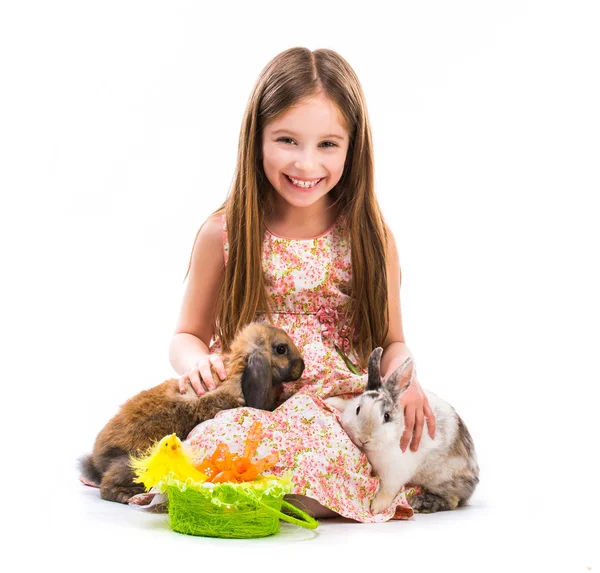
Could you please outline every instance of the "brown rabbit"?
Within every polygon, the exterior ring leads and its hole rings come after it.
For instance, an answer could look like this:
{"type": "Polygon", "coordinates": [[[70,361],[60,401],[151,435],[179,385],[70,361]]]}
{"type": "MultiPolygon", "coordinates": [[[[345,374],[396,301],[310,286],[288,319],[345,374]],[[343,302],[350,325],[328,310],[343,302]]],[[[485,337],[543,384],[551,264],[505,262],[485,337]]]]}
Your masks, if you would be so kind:
{"type": "Polygon", "coordinates": [[[223,381],[216,377],[218,388],[199,397],[189,383],[185,395],[179,392],[177,378],[170,379],[155,387],[141,392],[122,405],[119,411],[97,435],[92,454],[80,460],[80,468],[84,478],[100,486],[100,494],[103,499],[125,503],[132,496],[144,491],[143,485],[133,483],[134,475],[129,465],[129,454],[143,452],[154,443],[172,432],[184,439],[198,423],[214,417],[219,411],[244,406],[271,411],[276,405],[276,386],[283,382],[296,380],[300,378],[304,369],[304,363],[298,349],[283,330],[266,323],[250,323],[238,333],[231,346],[231,351],[222,357],[228,377],[223,381]]]}

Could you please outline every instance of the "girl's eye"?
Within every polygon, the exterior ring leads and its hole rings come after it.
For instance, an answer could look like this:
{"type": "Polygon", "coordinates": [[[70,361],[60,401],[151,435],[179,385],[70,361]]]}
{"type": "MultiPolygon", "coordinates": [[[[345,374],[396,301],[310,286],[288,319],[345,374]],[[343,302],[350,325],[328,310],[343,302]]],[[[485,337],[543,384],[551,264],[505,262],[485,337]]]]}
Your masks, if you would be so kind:
{"type": "MultiPolygon", "coordinates": [[[[326,148],[336,147],[338,145],[329,141],[327,141],[322,143],[322,145],[326,148]],[[324,145],[324,144],[328,144],[329,145],[324,145]]],[[[280,141],[285,143],[289,142],[293,142],[294,140],[288,137],[281,137],[277,139],[277,143],[278,142],[280,141]]]]}

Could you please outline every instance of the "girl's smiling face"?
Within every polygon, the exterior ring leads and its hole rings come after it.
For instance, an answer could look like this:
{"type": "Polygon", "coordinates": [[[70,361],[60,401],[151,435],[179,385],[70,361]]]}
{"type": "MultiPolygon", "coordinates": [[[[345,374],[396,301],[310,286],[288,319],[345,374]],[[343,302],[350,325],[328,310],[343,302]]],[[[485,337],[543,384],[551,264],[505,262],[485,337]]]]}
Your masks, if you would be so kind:
{"type": "Polygon", "coordinates": [[[267,178],[279,196],[293,207],[310,207],[326,201],[326,195],[338,182],[342,176],[349,143],[349,135],[338,108],[322,93],[293,107],[264,127],[262,141],[263,168],[267,178]]]}

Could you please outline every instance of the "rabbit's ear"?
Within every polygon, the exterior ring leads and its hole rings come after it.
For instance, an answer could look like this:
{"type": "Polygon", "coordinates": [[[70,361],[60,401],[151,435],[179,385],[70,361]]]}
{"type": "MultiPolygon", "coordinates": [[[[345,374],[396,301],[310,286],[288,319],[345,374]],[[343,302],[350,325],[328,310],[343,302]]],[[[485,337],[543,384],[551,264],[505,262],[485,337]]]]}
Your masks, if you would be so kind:
{"type": "Polygon", "coordinates": [[[396,403],[400,397],[409,387],[413,377],[414,368],[413,359],[409,356],[401,366],[400,366],[389,376],[385,382],[385,387],[391,396],[394,403],[396,403]]]}
{"type": "Polygon", "coordinates": [[[368,366],[368,381],[366,391],[375,390],[380,390],[382,384],[380,374],[380,363],[383,350],[380,346],[372,351],[369,357],[368,366]]]}
{"type": "Polygon", "coordinates": [[[347,406],[354,400],[350,399],[344,399],[335,395],[334,397],[325,398],[324,402],[325,402],[342,413],[346,410],[347,406]]]}
{"type": "Polygon", "coordinates": [[[259,409],[268,410],[273,408],[274,404],[274,395],[272,387],[272,374],[270,362],[261,351],[255,351],[249,356],[247,365],[242,375],[241,386],[246,406],[259,409]]]}

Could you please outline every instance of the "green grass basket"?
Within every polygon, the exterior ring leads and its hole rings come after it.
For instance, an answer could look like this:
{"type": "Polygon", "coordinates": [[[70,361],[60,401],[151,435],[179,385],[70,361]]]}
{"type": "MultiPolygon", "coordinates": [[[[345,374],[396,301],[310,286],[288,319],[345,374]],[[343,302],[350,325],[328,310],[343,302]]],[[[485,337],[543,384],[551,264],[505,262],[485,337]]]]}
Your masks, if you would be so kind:
{"type": "Polygon", "coordinates": [[[170,478],[163,482],[161,489],[167,493],[170,525],[173,530],[185,534],[210,537],[233,538],[255,538],[273,535],[279,531],[281,520],[309,529],[316,529],[318,522],[307,514],[284,500],[284,495],[291,492],[291,484],[288,480],[271,477],[265,477],[256,481],[237,484],[227,483],[205,485],[180,481],[170,478]],[[283,513],[282,508],[291,514],[283,513]]]}

